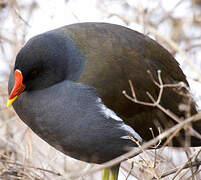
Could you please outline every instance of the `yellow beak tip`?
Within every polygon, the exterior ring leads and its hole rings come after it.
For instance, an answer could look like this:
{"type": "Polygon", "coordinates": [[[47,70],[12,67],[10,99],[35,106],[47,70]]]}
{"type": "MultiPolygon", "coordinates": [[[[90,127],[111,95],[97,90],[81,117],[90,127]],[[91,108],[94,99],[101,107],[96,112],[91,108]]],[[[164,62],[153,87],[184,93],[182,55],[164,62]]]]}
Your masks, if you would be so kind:
{"type": "Polygon", "coordinates": [[[7,108],[16,100],[18,96],[16,96],[12,99],[8,99],[7,104],[7,108]]]}
{"type": "Polygon", "coordinates": [[[12,103],[9,99],[7,102],[7,109],[12,103]]]}

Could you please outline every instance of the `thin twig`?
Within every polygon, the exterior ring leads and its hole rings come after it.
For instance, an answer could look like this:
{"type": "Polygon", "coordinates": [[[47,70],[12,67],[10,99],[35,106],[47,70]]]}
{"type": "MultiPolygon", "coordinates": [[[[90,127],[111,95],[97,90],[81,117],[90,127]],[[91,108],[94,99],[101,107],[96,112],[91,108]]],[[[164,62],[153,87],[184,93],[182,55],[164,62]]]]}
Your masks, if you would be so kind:
{"type": "MultiPolygon", "coordinates": [[[[182,121],[177,115],[166,109],[162,106],[160,105],[160,101],[162,97],[164,86],[163,81],[162,83],[161,72],[160,70],[157,71],[158,75],[159,85],[153,78],[153,82],[159,87],[159,93],[156,101],[153,96],[148,92],[146,92],[147,96],[149,97],[152,102],[152,103],[141,101],[140,101],[137,99],[128,95],[125,90],[122,92],[128,99],[138,104],[149,106],[156,107],[158,108],[167,115],[178,123],[182,121]]],[[[197,137],[197,138],[201,139],[201,135],[190,126],[186,127],[184,127],[184,129],[188,129],[190,134],[193,136],[197,137]]],[[[130,83],[131,88],[132,86],[132,90],[134,93],[134,88],[131,82],[130,83]]],[[[177,84],[181,86],[181,83],[177,84]]],[[[168,86],[169,87],[171,87],[169,83],[168,86]]],[[[152,74],[151,77],[153,77],[152,74]]],[[[136,98],[136,95],[135,96],[136,98]]]]}
{"type": "Polygon", "coordinates": [[[35,169],[46,172],[59,176],[61,176],[61,174],[59,173],[53,172],[53,171],[41,168],[30,166],[15,162],[8,161],[4,160],[0,160],[0,162],[10,164],[12,164],[23,167],[24,168],[30,168],[35,169]]]}
{"type": "MultiPolygon", "coordinates": [[[[180,168],[181,167],[177,167],[177,168],[172,169],[164,173],[163,174],[160,178],[163,178],[173,174],[177,172],[180,168]]],[[[192,166],[192,167],[199,166],[201,165],[201,161],[194,161],[196,162],[188,163],[184,166],[182,170],[186,169],[192,166]]]]}
{"type": "Polygon", "coordinates": [[[131,174],[132,170],[134,166],[134,162],[132,162],[131,165],[131,167],[129,171],[125,180],[129,180],[128,179],[131,174]]]}
{"type": "Polygon", "coordinates": [[[188,161],[181,166],[176,172],[173,178],[171,179],[174,180],[177,176],[184,168],[188,163],[190,164],[189,160],[191,160],[195,157],[197,157],[200,152],[201,152],[201,148],[199,148],[189,159],[188,161]]]}

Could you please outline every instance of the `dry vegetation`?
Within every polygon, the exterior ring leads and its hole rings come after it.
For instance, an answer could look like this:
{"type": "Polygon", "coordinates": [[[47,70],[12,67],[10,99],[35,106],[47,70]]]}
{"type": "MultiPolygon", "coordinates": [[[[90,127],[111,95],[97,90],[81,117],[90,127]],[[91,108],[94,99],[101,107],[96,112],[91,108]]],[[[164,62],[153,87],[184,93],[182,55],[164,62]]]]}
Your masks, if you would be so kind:
{"type": "MultiPolygon", "coordinates": [[[[15,114],[12,108],[6,109],[7,91],[7,84],[10,68],[14,62],[16,54],[24,43],[27,32],[30,27],[29,21],[38,8],[38,4],[34,0],[24,3],[20,1],[10,0],[0,0],[0,100],[0,179],[34,179],[32,180],[51,179],[77,178],[82,175],[84,179],[94,179],[99,175],[93,173],[100,170],[103,166],[95,166],[72,160],[48,145],[37,137],[26,125],[23,124],[15,114]]],[[[118,0],[97,0],[97,10],[102,11],[107,18],[111,21],[113,18],[130,27],[138,27],[140,31],[151,36],[168,49],[179,61],[183,70],[187,73],[189,81],[197,85],[201,83],[201,75],[200,71],[201,59],[201,0],[180,0],[175,6],[168,10],[163,7],[162,1],[156,0],[149,4],[154,4],[154,8],[149,8],[147,3],[146,7],[140,1],[128,0],[124,1],[118,0]],[[175,15],[181,7],[186,9],[186,14],[179,16],[175,15]],[[119,8],[119,13],[113,10],[114,5],[119,8]]],[[[153,106],[160,109],[174,119],[178,124],[154,139],[135,150],[111,162],[105,164],[104,167],[128,158],[135,154],[142,153],[134,158],[122,163],[121,174],[122,179],[162,179],[201,179],[201,170],[200,166],[201,162],[201,148],[183,148],[177,149],[164,147],[160,149],[145,151],[146,147],[157,146],[157,141],[161,138],[168,137],[169,141],[175,133],[191,121],[199,120],[201,115],[200,113],[192,117],[186,117],[185,121],[181,122],[180,118],[160,106],[160,99],[162,95],[163,88],[167,88],[167,85],[163,84],[159,71],[156,85],[161,89],[158,99],[154,99],[149,93],[148,95],[153,103],[140,102],[136,99],[133,84],[130,82],[132,93],[131,97],[124,93],[134,103],[142,103],[153,106]]],[[[194,99],[199,103],[201,98],[197,94],[194,99]]],[[[189,133],[193,133],[193,129],[188,127],[189,133]]],[[[168,86],[181,86],[179,84],[168,86]]]]}

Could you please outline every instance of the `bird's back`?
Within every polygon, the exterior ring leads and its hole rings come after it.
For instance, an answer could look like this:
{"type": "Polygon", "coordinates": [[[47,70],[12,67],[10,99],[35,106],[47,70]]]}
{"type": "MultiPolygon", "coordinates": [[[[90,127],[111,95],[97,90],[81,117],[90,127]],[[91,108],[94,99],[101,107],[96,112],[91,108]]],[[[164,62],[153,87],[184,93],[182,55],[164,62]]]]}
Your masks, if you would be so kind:
{"type": "MultiPolygon", "coordinates": [[[[118,114],[124,121],[135,129],[140,134],[143,139],[148,140],[152,138],[152,134],[149,128],[153,128],[155,135],[158,135],[158,126],[164,130],[175,124],[175,122],[155,107],[150,107],[134,103],[127,99],[121,92],[124,90],[131,95],[128,80],[132,81],[136,94],[138,100],[148,102],[152,102],[145,92],[149,92],[156,99],[160,89],[154,84],[150,76],[147,72],[149,70],[157,82],[158,80],[157,71],[160,70],[162,79],[164,84],[173,84],[183,81],[187,86],[188,84],[186,78],[176,61],[171,54],[157,43],[148,37],[137,32],[121,26],[104,23],[82,23],[64,27],[58,30],[71,37],[80,51],[86,61],[85,64],[84,71],[77,81],[82,82],[95,87],[98,93],[103,100],[106,106],[110,108],[118,114]]],[[[170,110],[180,117],[185,117],[185,112],[180,111],[179,106],[181,104],[186,104],[188,99],[171,88],[165,88],[160,103],[163,107],[170,110]]],[[[196,111],[195,104],[191,102],[191,113],[195,115],[196,111]]],[[[201,131],[201,123],[196,123],[197,130],[201,131]]]]}

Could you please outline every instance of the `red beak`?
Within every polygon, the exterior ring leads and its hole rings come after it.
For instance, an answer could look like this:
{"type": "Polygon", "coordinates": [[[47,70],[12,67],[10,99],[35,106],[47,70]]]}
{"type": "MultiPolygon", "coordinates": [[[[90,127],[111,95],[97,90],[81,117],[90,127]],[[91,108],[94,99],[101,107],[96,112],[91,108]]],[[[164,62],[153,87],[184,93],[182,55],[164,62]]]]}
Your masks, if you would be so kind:
{"type": "Polygon", "coordinates": [[[24,91],[25,87],[25,85],[21,82],[23,82],[23,78],[22,74],[20,70],[16,69],[14,73],[14,75],[15,83],[13,88],[8,99],[7,107],[8,106],[10,106],[15,99],[24,91]]]}

